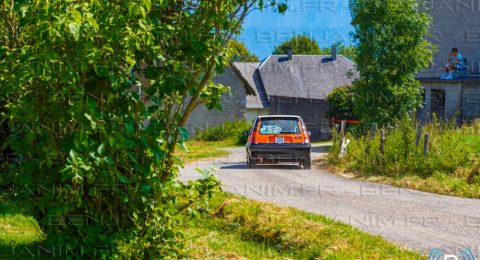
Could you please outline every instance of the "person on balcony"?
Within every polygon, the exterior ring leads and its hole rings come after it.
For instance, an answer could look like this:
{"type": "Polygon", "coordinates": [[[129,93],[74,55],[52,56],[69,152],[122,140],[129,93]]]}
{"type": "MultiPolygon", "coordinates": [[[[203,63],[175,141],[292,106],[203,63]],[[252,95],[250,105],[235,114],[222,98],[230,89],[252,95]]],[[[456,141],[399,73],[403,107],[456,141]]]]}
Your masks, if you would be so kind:
{"type": "Polygon", "coordinates": [[[454,77],[454,72],[457,71],[462,70],[465,66],[464,60],[462,55],[459,53],[457,48],[452,48],[452,50],[450,56],[448,60],[448,63],[445,64],[445,72],[442,76],[441,79],[448,80],[452,80],[454,77]]]}

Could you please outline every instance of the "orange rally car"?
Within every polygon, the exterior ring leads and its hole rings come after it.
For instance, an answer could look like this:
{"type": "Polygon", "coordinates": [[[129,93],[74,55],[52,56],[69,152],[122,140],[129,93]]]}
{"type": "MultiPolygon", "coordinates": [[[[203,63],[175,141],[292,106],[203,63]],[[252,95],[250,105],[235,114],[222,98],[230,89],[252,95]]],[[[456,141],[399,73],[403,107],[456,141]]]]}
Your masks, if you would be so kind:
{"type": "Polygon", "coordinates": [[[283,162],[298,162],[305,169],[311,169],[311,151],[310,134],[307,130],[305,125],[301,117],[297,116],[280,115],[276,116],[268,115],[270,116],[260,116],[256,118],[252,127],[249,132],[245,133],[248,137],[246,148],[247,152],[247,164],[249,168],[253,168],[258,164],[277,164],[283,162]]]}

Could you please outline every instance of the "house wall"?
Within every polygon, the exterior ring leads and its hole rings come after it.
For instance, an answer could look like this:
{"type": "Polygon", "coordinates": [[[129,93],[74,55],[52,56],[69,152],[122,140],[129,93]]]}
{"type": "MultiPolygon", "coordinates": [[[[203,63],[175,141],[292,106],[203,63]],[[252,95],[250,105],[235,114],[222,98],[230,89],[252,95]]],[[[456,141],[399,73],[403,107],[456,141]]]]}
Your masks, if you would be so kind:
{"type": "Polygon", "coordinates": [[[226,69],[223,74],[218,74],[213,80],[215,83],[230,87],[231,91],[231,95],[227,94],[224,95],[221,100],[223,108],[223,111],[213,110],[209,110],[203,105],[201,105],[192,112],[185,126],[191,137],[194,137],[197,131],[220,125],[225,122],[240,120],[245,120],[247,111],[246,106],[246,90],[243,82],[232,69],[226,69]]]}
{"type": "Polygon", "coordinates": [[[433,111],[435,112],[432,95],[435,90],[442,90],[445,94],[445,105],[443,111],[443,115],[436,115],[445,119],[449,119],[457,115],[463,120],[470,120],[477,117],[480,117],[480,81],[471,80],[457,81],[439,81],[426,82],[422,82],[425,89],[425,97],[424,108],[419,111],[418,118],[424,121],[430,119],[433,111]]]}
{"type": "Polygon", "coordinates": [[[284,97],[270,96],[270,114],[275,115],[297,115],[302,117],[308,129],[312,134],[311,139],[314,141],[329,139],[331,135],[329,124],[329,120],[327,119],[326,114],[328,112],[329,106],[326,100],[293,98],[291,97],[284,97]]]}
{"type": "Polygon", "coordinates": [[[419,77],[438,77],[442,74],[442,69],[447,60],[452,48],[457,47],[459,51],[468,61],[470,74],[479,74],[480,66],[480,1],[476,0],[428,0],[428,5],[427,7],[432,18],[431,36],[429,37],[429,41],[438,47],[438,51],[434,56],[433,65],[430,69],[419,74],[419,77]]]}
{"type": "Polygon", "coordinates": [[[432,113],[436,113],[439,118],[448,119],[460,112],[461,108],[462,87],[462,83],[440,82],[432,82],[428,83],[424,83],[423,85],[425,89],[425,99],[424,108],[421,112],[421,119],[424,120],[431,119],[432,113]],[[434,98],[432,98],[432,92],[435,90],[439,90],[444,91],[445,95],[445,103],[443,111],[435,111],[434,106],[434,98]]]}
{"type": "Polygon", "coordinates": [[[250,108],[247,109],[247,114],[246,118],[247,122],[253,122],[257,116],[268,115],[270,113],[268,109],[250,108]]]}
{"type": "Polygon", "coordinates": [[[463,118],[469,120],[480,117],[480,83],[476,82],[465,82],[463,86],[462,97],[462,110],[461,110],[463,118]]]}

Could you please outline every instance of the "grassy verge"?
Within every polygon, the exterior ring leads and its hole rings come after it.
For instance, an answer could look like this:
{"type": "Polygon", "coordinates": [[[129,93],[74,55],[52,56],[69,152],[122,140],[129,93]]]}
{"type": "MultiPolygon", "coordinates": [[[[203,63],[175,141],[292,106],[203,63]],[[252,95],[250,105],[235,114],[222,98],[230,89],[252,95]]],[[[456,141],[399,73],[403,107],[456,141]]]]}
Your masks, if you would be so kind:
{"type": "Polygon", "coordinates": [[[462,172],[466,171],[463,169],[459,169],[457,173],[452,175],[438,172],[434,173],[432,176],[424,177],[413,175],[394,176],[394,177],[382,175],[375,175],[358,171],[353,171],[346,167],[327,166],[328,171],[350,179],[354,179],[367,182],[388,184],[397,187],[411,189],[444,195],[480,199],[480,185],[473,185],[468,182],[468,177],[462,176],[462,172]]]}
{"type": "Polygon", "coordinates": [[[20,214],[5,214],[0,216],[0,246],[19,245],[27,245],[39,241],[43,238],[40,228],[37,223],[32,217],[28,217],[24,215],[20,214]]]}
{"type": "Polygon", "coordinates": [[[364,233],[355,228],[324,217],[303,212],[295,209],[276,206],[272,204],[259,202],[220,193],[214,200],[212,204],[213,211],[189,229],[188,233],[199,237],[190,241],[188,245],[190,256],[197,259],[213,258],[254,259],[283,259],[287,258],[304,259],[421,259],[422,255],[407,250],[384,240],[380,237],[364,233]]]}
{"type": "MultiPolygon", "coordinates": [[[[0,252],[4,251],[8,252],[12,246],[16,246],[29,245],[41,241],[44,237],[37,222],[31,217],[23,213],[27,211],[21,208],[18,203],[11,201],[7,201],[0,196],[0,252]]],[[[231,147],[235,147],[237,142],[236,140],[213,141],[199,141],[193,140],[186,143],[188,151],[184,152],[180,151],[179,154],[186,162],[190,162],[201,159],[225,156],[229,155],[228,151],[223,150],[222,148],[231,147]]]]}
{"type": "Polygon", "coordinates": [[[221,148],[235,147],[240,145],[237,145],[235,140],[213,141],[205,141],[191,140],[186,142],[187,152],[183,151],[178,152],[180,156],[186,163],[191,162],[202,159],[218,157],[227,156],[229,155],[229,152],[222,149],[221,148]]]}
{"type": "MultiPolygon", "coordinates": [[[[419,259],[423,258],[420,254],[409,251],[384,240],[380,237],[367,234],[347,225],[339,223],[324,217],[289,208],[280,207],[269,203],[264,203],[241,198],[223,193],[218,193],[212,201],[211,206],[212,210],[205,214],[186,230],[187,239],[186,258],[201,259],[346,259],[419,259]]],[[[15,246],[27,246],[41,240],[42,236],[37,224],[32,218],[13,213],[0,216],[0,249],[15,246]]]]}
{"type": "Polygon", "coordinates": [[[417,136],[417,123],[407,120],[399,123],[394,127],[386,130],[386,136],[383,155],[380,151],[380,138],[378,134],[372,141],[368,135],[348,134],[347,138],[351,141],[344,156],[339,158],[339,143],[335,144],[328,157],[328,163],[338,172],[347,174],[354,178],[372,182],[379,182],[397,186],[441,194],[472,198],[480,198],[480,133],[480,121],[459,127],[453,122],[447,123],[435,121],[423,126],[419,140],[417,136]],[[429,135],[428,152],[424,155],[424,137],[427,133],[429,135]]]}
{"type": "Polygon", "coordinates": [[[18,205],[12,201],[7,201],[4,197],[0,196],[0,253],[5,250],[9,251],[9,247],[27,245],[43,240],[44,236],[38,224],[35,219],[23,213],[24,210],[18,205]]]}

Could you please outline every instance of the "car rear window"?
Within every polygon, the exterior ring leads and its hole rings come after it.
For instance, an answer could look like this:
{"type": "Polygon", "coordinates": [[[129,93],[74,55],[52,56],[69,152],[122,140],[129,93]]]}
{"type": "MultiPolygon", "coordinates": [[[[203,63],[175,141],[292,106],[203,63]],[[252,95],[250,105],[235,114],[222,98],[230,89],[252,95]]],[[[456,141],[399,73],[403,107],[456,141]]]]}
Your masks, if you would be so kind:
{"type": "Polygon", "coordinates": [[[297,118],[263,118],[260,122],[260,134],[266,135],[267,134],[301,134],[297,118]]]}

